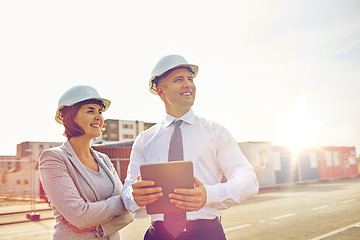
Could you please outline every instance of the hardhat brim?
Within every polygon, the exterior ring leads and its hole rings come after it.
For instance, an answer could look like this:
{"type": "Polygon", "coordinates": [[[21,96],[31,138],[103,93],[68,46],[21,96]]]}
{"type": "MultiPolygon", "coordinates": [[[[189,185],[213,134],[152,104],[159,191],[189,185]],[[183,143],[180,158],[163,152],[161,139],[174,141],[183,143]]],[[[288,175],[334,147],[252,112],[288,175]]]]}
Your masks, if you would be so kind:
{"type": "Polygon", "coordinates": [[[87,99],[83,99],[80,101],[76,102],[72,104],[66,105],[65,104],[58,107],[55,118],[56,122],[63,125],[63,121],[60,114],[61,109],[67,106],[72,106],[77,103],[80,102],[91,99],[94,99],[102,101],[105,107],[104,106],[103,112],[105,112],[109,107],[111,103],[111,101],[107,99],[103,98],[85,98],[87,99]]]}
{"type": "Polygon", "coordinates": [[[150,92],[156,95],[157,95],[157,93],[156,84],[152,82],[156,77],[160,76],[166,72],[171,70],[172,69],[179,67],[190,67],[194,73],[193,77],[195,78],[197,76],[198,72],[198,67],[197,65],[189,64],[179,64],[175,66],[174,66],[171,68],[159,73],[152,75],[149,82],[149,88],[150,92]]]}

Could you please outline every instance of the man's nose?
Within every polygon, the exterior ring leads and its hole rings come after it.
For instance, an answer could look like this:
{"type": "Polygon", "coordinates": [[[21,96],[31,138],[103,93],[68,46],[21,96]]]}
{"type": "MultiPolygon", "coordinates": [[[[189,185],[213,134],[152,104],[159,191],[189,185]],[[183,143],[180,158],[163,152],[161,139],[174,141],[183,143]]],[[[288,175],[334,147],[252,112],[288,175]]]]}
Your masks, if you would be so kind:
{"type": "Polygon", "coordinates": [[[193,82],[191,80],[187,79],[185,79],[184,84],[185,87],[188,87],[193,85],[193,82]]]}

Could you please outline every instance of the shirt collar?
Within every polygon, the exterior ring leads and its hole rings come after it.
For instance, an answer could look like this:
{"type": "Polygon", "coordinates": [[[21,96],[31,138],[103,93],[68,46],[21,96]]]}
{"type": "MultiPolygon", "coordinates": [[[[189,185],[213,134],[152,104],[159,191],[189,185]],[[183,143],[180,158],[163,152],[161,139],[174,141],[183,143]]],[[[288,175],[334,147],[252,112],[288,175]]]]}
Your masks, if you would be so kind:
{"type": "Polygon", "coordinates": [[[167,113],[166,112],[166,116],[164,122],[165,127],[167,127],[171,125],[175,120],[181,120],[189,124],[194,124],[195,120],[195,115],[192,109],[189,110],[189,111],[179,118],[176,118],[171,115],[167,113]]]}

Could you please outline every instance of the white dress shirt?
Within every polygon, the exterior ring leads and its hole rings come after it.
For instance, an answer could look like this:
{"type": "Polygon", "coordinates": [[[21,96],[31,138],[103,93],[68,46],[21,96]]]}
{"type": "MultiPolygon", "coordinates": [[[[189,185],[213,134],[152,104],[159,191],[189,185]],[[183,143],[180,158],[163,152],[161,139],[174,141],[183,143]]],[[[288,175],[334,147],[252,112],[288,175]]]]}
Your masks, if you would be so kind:
{"type": "MultiPolygon", "coordinates": [[[[226,209],[233,205],[237,204],[255,194],[258,193],[259,185],[253,168],[241,151],[237,143],[226,129],[219,124],[206,120],[195,115],[192,109],[178,119],[184,120],[180,127],[182,134],[183,144],[184,160],[193,162],[193,166],[194,176],[204,184],[207,195],[207,200],[205,206],[199,210],[186,213],[187,220],[206,219],[212,219],[222,214],[222,210],[226,209]],[[227,183],[221,183],[222,175],[227,178],[227,183]]],[[[135,212],[140,208],[133,199],[132,192],[132,185],[140,174],[140,166],[144,164],[167,162],[171,135],[172,135],[175,126],[170,123],[177,119],[167,113],[164,121],[139,134],[133,145],[123,191],[122,197],[126,208],[130,211],[135,212]]],[[[150,216],[152,221],[163,220],[163,214],[155,214],[150,216]]]]}

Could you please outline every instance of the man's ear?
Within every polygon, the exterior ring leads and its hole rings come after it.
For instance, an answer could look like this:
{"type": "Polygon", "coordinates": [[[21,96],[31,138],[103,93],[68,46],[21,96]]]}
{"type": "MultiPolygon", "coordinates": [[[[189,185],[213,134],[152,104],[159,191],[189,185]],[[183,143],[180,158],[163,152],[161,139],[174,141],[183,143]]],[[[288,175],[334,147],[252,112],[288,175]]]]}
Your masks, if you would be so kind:
{"type": "Polygon", "coordinates": [[[163,87],[158,85],[156,89],[157,90],[157,94],[161,97],[163,94],[163,87]]]}

